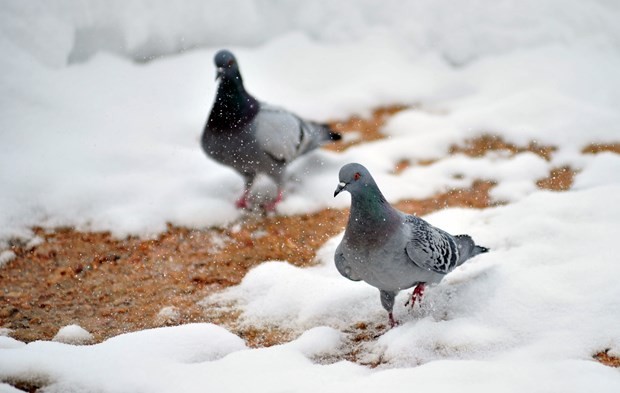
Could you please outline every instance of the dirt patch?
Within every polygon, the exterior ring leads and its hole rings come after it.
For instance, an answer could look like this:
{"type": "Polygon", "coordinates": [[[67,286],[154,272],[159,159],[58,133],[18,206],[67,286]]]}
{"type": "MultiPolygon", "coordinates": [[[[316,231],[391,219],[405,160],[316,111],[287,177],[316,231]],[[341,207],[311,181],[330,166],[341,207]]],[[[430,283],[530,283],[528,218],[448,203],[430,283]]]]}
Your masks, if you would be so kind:
{"type": "MultiPolygon", "coordinates": [[[[554,191],[565,191],[570,189],[574,181],[574,178],[578,171],[567,166],[552,169],[548,177],[537,181],[537,186],[542,189],[546,189],[554,191]]],[[[587,154],[598,154],[604,152],[608,152],[620,154],[620,143],[612,143],[608,144],[591,144],[582,149],[582,153],[587,154]]]]}
{"type": "Polygon", "coordinates": [[[620,143],[610,143],[606,144],[596,143],[595,144],[591,144],[585,147],[582,151],[582,153],[587,154],[597,154],[603,152],[610,152],[620,154],[620,143]]]}
{"type": "Polygon", "coordinates": [[[4,381],[12,386],[20,391],[31,393],[35,393],[40,389],[44,387],[47,383],[36,384],[34,383],[23,381],[4,381]]]}
{"type": "Polygon", "coordinates": [[[576,172],[569,167],[563,167],[552,169],[550,174],[547,178],[539,179],[536,183],[539,188],[544,189],[555,191],[566,191],[570,189],[573,183],[576,172]]]}
{"type": "Polygon", "coordinates": [[[394,168],[393,173],[397,175],[401,174],[402,172],[410,167],[411,167],[411,162],[408,160],[400,160],[402,161],[397,162],[394,168]]]}
{"type": "Polygon", "coordinates": [[[475,181],[472,187],[464,189],[453,189],[446,192],[424,200],[405,200],[395,203],[394,206],[400,210],[411,214],[424,215],[448,207],[459,207],[476,208],[480,209],[494,205],[491,200],[489,193],[495,183],[487,181],[475,181]]]}
{"type": "Polygon", "coordinates": [[[450,148],[450,154],[462,153],[474,157],[479,157],[483,156],[490,151],[506,151],[513,155],[528,151],[538,155],[549,162],[552,153],[558,149],[553,146],[542,145],[534,141],[530,142],[527,146],[520,146],[504,141],[501,137],[493,135],[487,134],[466,141],[464,145],[452,145],[450,148]]]}
{"type": "Polygon", "coordinates": [[[605,365],[610,367],[619,368],[620,366],[620,358],[609,355],[608,352],[610,350],[606,350],[598,353],[594,355],[594,358],[601,363],[605,365]]]}
{"type": "Polygon", "coordinates": [[[344,121],[335,121],[329,123],[330,127],[343,135],[343,140],[337,143],[326,145],[325,148],[335,151],[342,151],[354,145],[366,142],[373,141],[385,138],[384,134],[380,132],[381,128],[390,117],[401,111],[410,107],[394,105],[394,106],[382,107],[374,110],[371,116],[367,118],[356,116],[344,121]],[[347,141],[347,134],[353,138],[347,141]]]}
{"type": "Polygon", "coordinates": [[[343,228],[338,223],[344,222],[345,212],[326,210],[317,214],[292,217],[274,217],[263,219],[251,216],[228,228],[192,229],[171,227],[155,240],[128,239],[116,240],[108,233],[83,233],[68,229],[47,232],[37,229],[36,234],[45,240],[42,244],[30,250],[16,246],[12,248],[18,257],[0,271],[3,290],[0,299],[3,305],[0,310],[1,326],[15,330],[11,336],[21,340],[51,339],[60,327],[76,322],[94,334],[97,341],[125,332],[157,326],[157,315],[164,306],[173,306],[179,310],[179,316],[171,323],[184,323],[204,320],[202,309],[195,304],[207,295],[224,287],[237,284],[250,268],[266,260],[286,260],[301,267],[312,263],[315,249],[343,228]]]}

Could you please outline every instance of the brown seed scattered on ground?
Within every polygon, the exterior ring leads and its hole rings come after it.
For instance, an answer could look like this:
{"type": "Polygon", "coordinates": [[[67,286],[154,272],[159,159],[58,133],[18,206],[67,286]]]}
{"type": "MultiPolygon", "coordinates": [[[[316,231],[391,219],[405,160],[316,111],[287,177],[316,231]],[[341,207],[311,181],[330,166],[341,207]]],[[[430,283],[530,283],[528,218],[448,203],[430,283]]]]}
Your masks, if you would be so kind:
{"type": "Polygon", "coordinates": [[[397,162],[394,168],[393,173],[393,174],[398,175],[400,174],[407,169],[413,166],[426,166],[431,165],[437,162],[439,160],[433,159],[417,160],[414,165],[410,161],[405,159],[397,162]]]}
{"type": "Polygon", "coordinates": [[[402,173],[402,172],[410,167],[411,167],[411,162],[408,160],[401,160],[397,162],[393,171],[393,173],[397,175],[402,173]]]}
{"type": "Polygon", "coordinates": [[[411,214],[424,215],[448,207],[484,208],[494,205],[491,201],[489,193],[495,183],[488,181],[475,181],[471,188],[463,189],[452,189],[445,193],[439,194],[432,198],[421,200],[403,200],[394,204],[395,207],[403,211],[411,214]]]}
{"type": "Polygon", "coordinates": [[[513,155],[527,151],[531,152],[538,155],[548,161],[550,160],[552,154],[556,149],[557,147],[541,145],[535,141],[530,142],[527,146],[520,146],[504,141],[501,137],[493,135],[486,134],[473,139],[467,140],[464,146],[456,145],[452,145],[450,148],[450,154],[462,153],[474,157],[479,157],[483,156],[489,151],[508,151],[513,155]]]}
{"type": "Polygon", "coordinates": [[[606,350],[598,353],[594,355],[594,358],[601,363],[607,366],[612,367],[619,368],[620,366],[620,358],[613,356],[609,355],[608,352],[610,350],[606,350]]]}
{"type": "Polygon", "coordinates": [[[345,134],[353,132],[359,132],[361,137],[348,142],[342,141],[337,143],[326,145],[325,148],[336,151],[342,151],[353,145],[385,138],[385,135],[380,132],[381,128],[390,117],[408,107],[395,105],[376,109],[369,118],[365,118],[356,116],[344,121],[336,121],[330,123],[330,127],[336,131],[345,134]]]}
{"type": "Polygon", "coordinates": [[[610,143],[604,144],[600,143],[591,144],[586,146],[582,151],[582,153],[587,154],[595,154],[603,152],[610,152],[620,154],[620,143],[610,143]]]}
{"type": "Polygon", "coordinates": [[[550,174],[548,177],[538,180],[536,184],[539,188],[544,189],[555,191],[566,191],[570,189],[573,183],[576,172],[569,167],[561,167],[552,169],[550,174]]]}

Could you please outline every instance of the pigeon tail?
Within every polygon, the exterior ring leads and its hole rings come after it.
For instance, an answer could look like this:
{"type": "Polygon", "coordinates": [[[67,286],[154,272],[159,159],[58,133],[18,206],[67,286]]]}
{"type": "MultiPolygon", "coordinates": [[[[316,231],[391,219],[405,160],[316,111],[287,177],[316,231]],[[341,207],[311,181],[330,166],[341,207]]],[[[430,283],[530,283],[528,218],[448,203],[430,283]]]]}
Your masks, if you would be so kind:
{"type": "Polygon", "coordinates": [[[474,253],[471,255],[474,256],[483,253],[485,253],[489,251],[489,248],[482,246],[476,245],[474,249],[474,253]]]}
{"type": "Polygon", "coordinates": [[[475,244],[472,238],[468,235],[457,235],[455,237],[459,251],[460,255],[458,265],[475,256],[482,253],[488,252],[490,250],[488,248],[481,246],[475,244]]]}
{"type": "Polygon", "coordinates": [[[334,130],[326,123],[314,123],[320,130],[321,137],[320,139],[327,141],[337,141],[342,139],[342,135],[334,130]]]}
{"type": "Polygon", "coordinates": [[[297,154],[301,155],[313,150],[328,142],[337,141],[342,138],[340,134],[334,131],[326,124],[309,121],[305,121],[299,118],[298,117],[301,127],[301,131],[297,154]]]}
{"type": "Polygon", "coordinates": [[[328,124],[324,123],[320,125],[327,131],[328,135],[328,140],[334,141],[338,141],[342,139],[342,135],[331,128],[328,124]]]}

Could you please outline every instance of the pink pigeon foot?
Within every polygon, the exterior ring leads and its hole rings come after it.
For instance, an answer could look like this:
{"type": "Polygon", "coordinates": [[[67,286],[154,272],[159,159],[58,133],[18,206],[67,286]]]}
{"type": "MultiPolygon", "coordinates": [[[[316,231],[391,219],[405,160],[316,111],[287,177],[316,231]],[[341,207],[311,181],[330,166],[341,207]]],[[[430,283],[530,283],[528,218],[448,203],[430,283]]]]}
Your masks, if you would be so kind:
{"type": "Polygon", "coordinates": [[[278,203],[283,199],[283,193],[281,189],[278,189],[278,193],[276,198],[265,205],[264,208],[266,212],[274,212],[278,203]]]}
{"type": "Polygon", "coordinates": [[[235,206],[240,209],[248,209],[249,205],[248,202],[248,198],[249,192],[246,188],[243,193],[241,197],[235,202],[235,206]]]}
{"type": "Polygon", "coordinates": [[[389,312],[388,315],[389,320],[390,328],[393,328],[399,325],[398,321],[395,320],[392,312],[389,312]]]}
{"type": "Polygon", "coordinates": [[[415,305],[416,301],[421,301],[425,288],[425,283],[419,283],[414,289],[411,299],[407,301],[408,302],[404,305],[407,306],[410,302],[412,309],[415,305]]]}

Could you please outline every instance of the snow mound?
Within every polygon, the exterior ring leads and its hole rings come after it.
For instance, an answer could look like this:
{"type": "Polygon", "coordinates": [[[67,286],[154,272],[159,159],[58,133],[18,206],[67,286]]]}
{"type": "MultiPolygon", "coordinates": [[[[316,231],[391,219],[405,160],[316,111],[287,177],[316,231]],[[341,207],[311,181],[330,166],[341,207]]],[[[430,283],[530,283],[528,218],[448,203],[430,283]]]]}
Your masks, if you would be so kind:
{"type": "Polygon", "coordinates": [[[26,344],[7,336],[1,335],[0,336],[0,349],[5,349],[18,348],[26,344]]]}
{"type": "Polygon", "coordinates": [[[0,268],[11,261],[16,258],[16,254],[13,251],[7,250],[0,252],[0,268]]]}
{"type": "Polygon", "coordinates": [[[76,324],[72,324],[61,328],[54,337],[52,341],[68,344],[80,345],[81,344],[91,344],[94,338],[93,335],[83,328],[76,324]]]}
{"type": "Polygon", "coordinates": [[[190,324],[181,326],[154,329],[121,335],[107,340],[99,344],[87,346],[76,346],[53,342],[36,341],[14,349],[0,350],[0,380],[23,381],[47,386],[45,390],[50,392],[83,391],[119,392],[124,391],[199,391],[197,382],[205,378],[200,371],[201,365],[224,357],[236,351],[243,351],[247,348],[241,339],[222,328],[211,324],[190,324]],[[172,376],[180,372],[192,377],[184,382],[172,376]],[[186,389],[188,381],[193,381],[195,387],[190,390],[186,389]]]}

